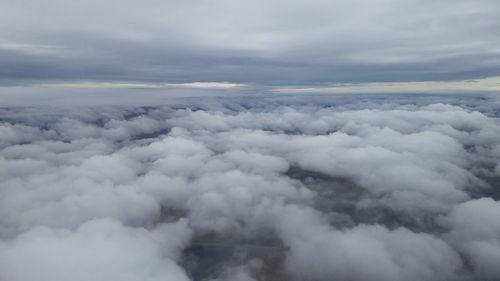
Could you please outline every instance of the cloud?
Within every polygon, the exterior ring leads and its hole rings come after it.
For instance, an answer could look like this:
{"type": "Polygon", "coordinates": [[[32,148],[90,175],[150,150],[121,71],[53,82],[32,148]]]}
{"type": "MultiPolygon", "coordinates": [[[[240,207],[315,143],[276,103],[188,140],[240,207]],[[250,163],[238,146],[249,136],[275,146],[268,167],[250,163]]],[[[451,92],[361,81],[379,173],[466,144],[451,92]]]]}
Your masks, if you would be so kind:
{"type": "Polygon", "coordinates": [[[179,254],[179,250],[188,240],[190,232],[185,222],[181,221],[177,223],[161,225],[152,230],[128,228],[113,220],[106,219],[102,220],[94,220],[84,223],[74,231],[41,227],[24,233],[8,243],[0,242],[0,260],[3,264],[0,278],[6,280],[65,280],[69,279],[78,280],[106,280],[118,278],[124,280],[160,280],[164,279],[175,280],[189,280],[184,270],[178,266],[175,262],[179,254]],[[30,263],[29,270],[24,266],[30,263]]]}
{"type": "Polygon", "coordinates": [[[484,96],[373,95],[359,96],[296,95],[284,96],[261,95],[243,98],[235,96],[221,98],[177,99],[171,104],[141,107],[133,106],[69,107],[0,107],[0,235],[0,280],[107,280],[111,279],[178,280],[259,280],[263,279],[332,280],[472,280],[497,279],[498,246],[497,199],[500,127],[495,116],[497,108],[492,99],[484,96]]]}
{"type": "Polygon", "coordinates": [[[245,86],[244,84],[240,84],[227,82],[202,82],[180,83],[175,84],[173,83],[131,83],[109,82],[105,83],[101,82],[82,82],[78,83],[55,83],[43,85],[41,86],[52,87],[75,88],[90,88],[105,89],[109,88],[116,89],[137,89],[135,88],[144,89],[179,88],[209,89],[230,89],[245,86]]]}
{"type": "Polygon", "coordinates": [[[330,86],[309,87],[295,88],[276,88],[271,90],[272,92],[281,93],[367,93],[450,93],[454,94],[462,92],[466,93],[485,92],[489,92],[496,93],[500,92],[500,77],[488,77],[488,78],[473,80],[445,81],[433,81],[411,82],[375,83],[364,83],[338,84],[330,86]]]}
{"type": "Polygon", "coordinates": [[[468,201],[454,207],[452,211],[442,220],[443,224],[451,228],[449,235],[451,239],[464,255],[468,258],[474,269],[474,273],[478,279],[485,280],[494,280],[500,277],[500,271],[493,265],[500,261],[500,242],[498,238],[500,231],[500,224],[494,215],[500,209],[500,203],[490,198],[479,199],[468,201]]]}
{"type": "Polygon", "coordinates": [[[328,224],[321,220],[316,212],[293,208],[287,208],[278,225],[283,228],[283,239],[290,249],[287,265],[291,273],[300,280],[399,280],[404,277],[413,280],[458,280],[457,273],[462,265],[458,254],[444,242],[428,234],[419,234],[400,228],[393,230],[389,230],[381,226],[373,225],[360,225],[349,230],[341,231],[331,229],[328,224]]]}
{"type": "Polygon", "coordinates": [[[468,1],[397,1],[393,0],[361,1],[331,1],[317,0],[312,2],[290,1],[217,1],[185,1],[181,3],[171,1],[139,3],[132,1],[112,1],[106,4],[93,0],[70,5],[64,1],[52,0],[34,4],[29,1],[6,1],[0,3],[1,18],[0,43],[1,85],[22,85],[57,83],[76,85],[81,81],[89,81],[94,84],[138,84],[212,82],[230,81],[237,84],[290,85],[313,85],[331,83],[424,81],[474,79],[499,75],[498,40],[496,34],[499,24],[497,15],[500,7],[494,0],[468,1]]]}

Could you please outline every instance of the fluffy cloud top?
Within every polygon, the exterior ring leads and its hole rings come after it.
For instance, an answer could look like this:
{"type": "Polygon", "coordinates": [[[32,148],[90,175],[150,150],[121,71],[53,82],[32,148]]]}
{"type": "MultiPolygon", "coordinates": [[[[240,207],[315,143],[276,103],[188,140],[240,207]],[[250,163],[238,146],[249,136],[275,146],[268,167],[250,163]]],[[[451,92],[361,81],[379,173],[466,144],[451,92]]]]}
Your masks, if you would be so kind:
{"type": "Polygon", "coordinates": [[[500,125],[494,113],[498,109],[485,104],[482,97],[442,97],[446,103],[435,103],[433,96],[406,96],[388,100],[381,96],[351,98],[342,96],[272,97],[264,99],[223,98],[209,103],[150,107],[52,108],[1,108],[0,116],[0,280],[18,281],[33,280],[334,280],[493,280],[499,279],[500,246],[499,195],[500,125]]]}

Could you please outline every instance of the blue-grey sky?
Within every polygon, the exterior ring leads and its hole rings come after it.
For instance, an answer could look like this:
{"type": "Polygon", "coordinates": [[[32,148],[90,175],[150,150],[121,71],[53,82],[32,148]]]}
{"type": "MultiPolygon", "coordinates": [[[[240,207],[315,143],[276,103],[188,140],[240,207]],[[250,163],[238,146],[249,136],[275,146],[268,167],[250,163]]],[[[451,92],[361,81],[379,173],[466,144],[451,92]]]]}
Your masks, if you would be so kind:
{"type": "Polygon", "coordinates": [[[66,85],[146,85],[161,86],[198,82],[223,82],[270,87],[295,87],[341,83],[355,84],[366,83],[424,81],[447,81],[481,79],[500,75],[500,2],[495,0],[359,0],[269,1],[261,0],[249,1],[227,0],[171,1],[148,0],[144,1],[118,0],[103,1],[29,0],[0,0],[0,86],[61,84],[66,85]]]}

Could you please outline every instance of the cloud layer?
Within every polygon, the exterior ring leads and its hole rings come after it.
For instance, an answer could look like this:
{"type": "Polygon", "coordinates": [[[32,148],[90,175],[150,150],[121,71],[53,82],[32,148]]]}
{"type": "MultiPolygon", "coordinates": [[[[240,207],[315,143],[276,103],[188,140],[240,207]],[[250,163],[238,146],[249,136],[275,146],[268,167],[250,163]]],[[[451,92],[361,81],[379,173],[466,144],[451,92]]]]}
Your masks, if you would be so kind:
{"type": "Polygon", "coordinates": [[[488,105],[482,97],[461,97],[403,96],[388,100],[383,96],[357,97],[337,96],[273,97],[266,98],[228,98],[167,106],[141,107],[47,108],[41,107],[1,108],[0,116],[0,280],[213,280],[497,280],[500,276],[497,265],[500,260],[500,222],[496,215],[500,210],[498,186],[500,175],[500,124],[494,115],[498,110],[488,105]],[[448,103],[434,103],[435,98],[448,103]]]}
{"type": "Polygon", "coordinates": [[[1,0],[0,8],[0,85],[23,85],[88,81],[144,84],[228,81],[235,83],[275,85],[311,85],[332,82],[352,83],[366,82],[445,80],[471,79],[499,75],[499,62],[498,37],[500,4],[494,0],[468,1],[464,0],[424,1],[405,0],[347,1],[262,1],[148,1],[87,1],[71,2],[55,0],[34,3],[26,0],[1,0]]]}

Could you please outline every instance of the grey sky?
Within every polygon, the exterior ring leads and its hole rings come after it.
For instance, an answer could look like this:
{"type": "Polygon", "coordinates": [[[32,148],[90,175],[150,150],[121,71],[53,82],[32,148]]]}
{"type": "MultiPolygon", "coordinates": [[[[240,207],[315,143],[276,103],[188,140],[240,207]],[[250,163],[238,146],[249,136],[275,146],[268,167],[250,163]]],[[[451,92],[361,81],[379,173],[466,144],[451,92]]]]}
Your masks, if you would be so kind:
{"type": "Polygon", "coordinates": [[[125,1],[0,0],[0,86],[87,82],[150,83],[224,82],[271,86],[323,85],[329,83],[347,83],[466,80],[500,75],[500,17],[500,2],[493,0],[442,0],[365,0],[343,1],[337,0],[293,1],[275,0],[237,1],[233,0],[203,1],[125,1]]]}

